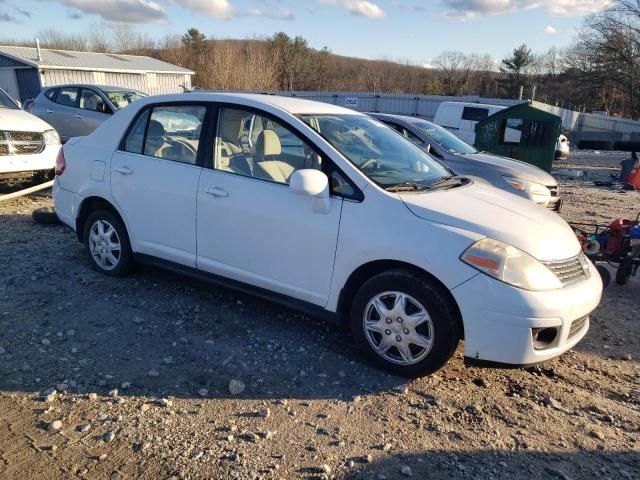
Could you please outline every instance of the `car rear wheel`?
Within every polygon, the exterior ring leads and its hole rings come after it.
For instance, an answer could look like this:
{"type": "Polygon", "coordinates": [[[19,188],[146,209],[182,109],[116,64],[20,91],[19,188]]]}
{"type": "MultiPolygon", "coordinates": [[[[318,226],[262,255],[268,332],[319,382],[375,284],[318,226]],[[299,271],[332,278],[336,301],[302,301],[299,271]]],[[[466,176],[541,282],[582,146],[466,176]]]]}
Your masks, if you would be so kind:
{"type": "Polygon", "coordinates": [[[446,296],[440,287],[426,277],[409,271],[395,270],[376,275],[364,284],[357,293],[352,304],[351,315],[351,327],[357,344],[377,364],[397,374],[412,378],[432,373],[440,368],[449,360],[456,348],[460,337],[456,327],[456,317],[446,296]]]}
{"type": "Polygon", "coordinates": [[[132,254],[126,229],[120,219],[111,212],[104,210],[97,210],[90,215],[85,223],[84,236],[85,247],[96,269],[104,274],[114,276],[124,276],[128,274],[132,265],[132,254]]]}

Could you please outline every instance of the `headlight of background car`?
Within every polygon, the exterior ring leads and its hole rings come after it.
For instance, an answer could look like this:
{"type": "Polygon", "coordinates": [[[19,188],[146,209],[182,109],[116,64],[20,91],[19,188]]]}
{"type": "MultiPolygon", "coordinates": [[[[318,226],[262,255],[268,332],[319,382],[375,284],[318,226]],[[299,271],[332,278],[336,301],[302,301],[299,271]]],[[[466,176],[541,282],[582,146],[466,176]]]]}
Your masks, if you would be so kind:
{"type": "Polygon", "coordinates": [[[540,195],[549,196],[550,194],[549,189],[545,186],[539,183],[531,182],[516,178],[512,177],[504,176],[503,178],[510,186],[516,190],[529,193],[535,195],[540,195]]]}
{"type": "Polygon", "coordinates": [[[539,291],[557,289],[562,287],[562,283],[552,271],[539,261],[526,253],[512,246],[496,240],[486,238],[478,241],[466,250],[461,256],[461,260],[478,270],[503,282],[522,289],[539,291]]]}
{"type": "Polygon", "coordinates": [[[43,135],[44,140],[46,145],[60,145],[60,138],[58,134],[55,130],[51,129],[52,130],[46,130],[43,135]]]}

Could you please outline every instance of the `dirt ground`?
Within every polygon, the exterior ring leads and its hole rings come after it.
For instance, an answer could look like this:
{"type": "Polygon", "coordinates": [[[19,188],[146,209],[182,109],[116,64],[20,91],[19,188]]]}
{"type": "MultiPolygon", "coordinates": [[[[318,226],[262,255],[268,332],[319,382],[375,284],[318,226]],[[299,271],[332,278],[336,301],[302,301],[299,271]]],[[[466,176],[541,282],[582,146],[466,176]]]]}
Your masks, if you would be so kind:
{"type": "MultiPolygon", "coordinates": [[[[225,289],[151,268],[141,268],[128,279],[112,279],[96,273],[72,232],[62,226],[33,224],[31,210],[53,203],[48,193],[0,203],[0,478],[5,479],[289,479],[306,478],[369,479],[525,478],[530,479],[640,478],[640,333],[637,303],[640,298],[640,278],[632,278],[627,286],[610,285],[592,318],[590,331],[576,349],[553,361],[527,370],[480,369],[463,367],[461,347],[452,361],[435,375],[409,382],[376,369],[353,352],[349,337],[322,321],[225,289]],[[243,383],[243,392],[229,389],[243,383]]],[[[576,153],[558,167],[587,169],[587,180],[563,180],[564,216],[567,220],[604,222],[640,212],[640,193],[593,186],[592,179],[607,179],[625,154],[576,153]]]]}

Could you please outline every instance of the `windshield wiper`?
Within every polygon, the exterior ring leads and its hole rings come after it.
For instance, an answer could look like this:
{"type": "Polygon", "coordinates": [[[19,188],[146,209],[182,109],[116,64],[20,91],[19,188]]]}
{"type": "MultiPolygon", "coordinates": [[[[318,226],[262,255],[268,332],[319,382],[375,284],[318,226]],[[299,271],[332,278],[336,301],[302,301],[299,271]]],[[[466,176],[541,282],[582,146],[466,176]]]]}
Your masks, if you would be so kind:
{"type": "Polygon", "coordinates": [[[410,182],[404,182],[385,187],[385,191],[392,192],[415,191],[427,190],[430,187],[427,185],[418,183],[410,182]]]}
{"type": "Polygon", "coordinates": [[[430,183],[429,186],[430,187],[442,184],[447,182],[457,177],[450,175],[448,176],[444,176],[437,179],[430,183]]]}

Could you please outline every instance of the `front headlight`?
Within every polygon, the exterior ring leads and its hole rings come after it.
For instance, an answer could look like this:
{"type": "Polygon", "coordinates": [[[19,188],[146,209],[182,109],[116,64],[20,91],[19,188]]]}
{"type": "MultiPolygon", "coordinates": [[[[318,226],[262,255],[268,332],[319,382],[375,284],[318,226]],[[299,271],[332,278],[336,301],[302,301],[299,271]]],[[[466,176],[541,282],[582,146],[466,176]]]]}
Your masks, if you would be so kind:
{"type": "Polygon", "coordinates": [[[526,192],[532,195],[537,195],[550,196],[549,189],[545,186],[541,184],[520,179],[513,177],[504,176],[503,178],[507,184],[508,184],[517,191],[526,192]]]}
{"type": "Polygon", "coordinates": [[[61,143],[60,138],[56,130],[50,129],[52,130],[46,130],[43,134],[44,141],[46,145],[60,145],[61,143]]]}
{"type": "Polygon", "coordinates": [[[488,238],[484,238],[478,241],[466,250],[461,256],[461,260],[479,271],[510,285],[527,290],[537,291],[558,289],[562,287],[562,283],[552,271],[539,261],[528,254],[514,247],[499,241],[488,238]]]}

